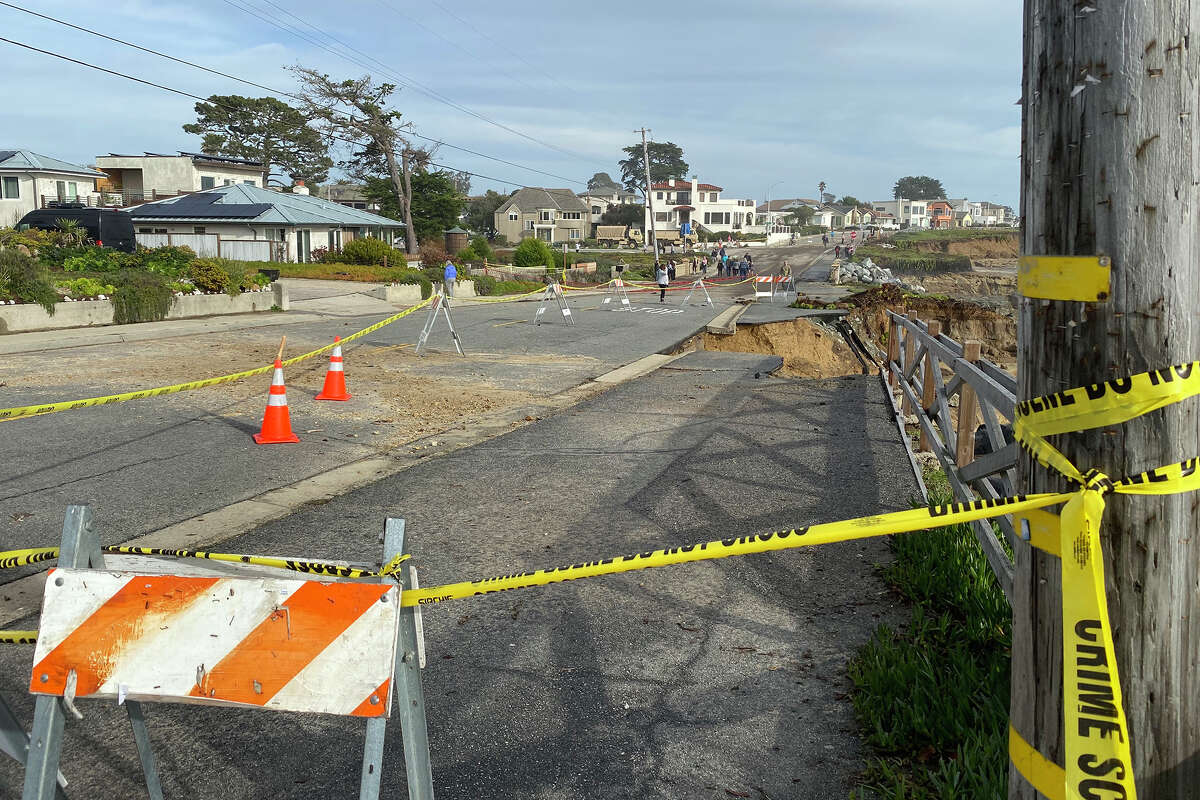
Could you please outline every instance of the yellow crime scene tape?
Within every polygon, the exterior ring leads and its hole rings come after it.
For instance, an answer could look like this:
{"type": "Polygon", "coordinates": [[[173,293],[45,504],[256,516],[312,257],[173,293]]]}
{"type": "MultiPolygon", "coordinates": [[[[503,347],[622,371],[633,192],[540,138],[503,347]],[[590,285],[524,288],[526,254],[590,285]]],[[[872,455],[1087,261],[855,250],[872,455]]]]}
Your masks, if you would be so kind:
{"type": "MultiPolygon", "coordinates": [[[[402,594],[402,606],[417,606],[618,573],[935,528],[1062,505],[1057,546],[1043,549],[1061,554],[1064,693],[1065,770],[1046,760],[1010,726],[1010,758],[1030,783],[1046,796],[1085,800],[1104,790],[1129,800],[1136,800],[1128,731],[1108,613],[1099,530],[1107,494],[1165,495],[1200,490],[1200,457],[1165,465],[1114,481],[1095,469],[1083,472],[1046,440],[1048,436],[1122,423],[1200,393],[1200,361],[1064,391],[1018,404],[1014,415],[1014,436],[1038,461],[1080,485],[1079,490],[962,502],[655,550],[408,591],[402,594]]],[[[262,565],[319,575],[346,577],[395,576],[404,557],[399,557],[378,572],[321,562],[158,548],[106,547],[105,552],[204,558],[262,565]]],[[[38,563],[58,556],[57,547],[0,552],[0,568],[38,563]]],[[[36,631],[0,632],[0,642],[32,640],[36,631]]],[[[403,315],[398,315],[356,335],[362,335],[403,315]]]]}
{"type": "MultiPolygon", "coordinates": [[[[273,364],[231,374],[156,388],[105,396],[53,403],[0,409],[0,420],[41,415],[76,409],[155,397],[227,383],[270,372],[273,368],[273,364]]],[[[429,304],[431,297],[418,304],[343,338],[339,342],[330,344],[304,354],[282,361],[283,366],[288,366],[330,351],[337,345],[345,345],[363,336],[370,334],[411,314],[429,304]]]]}

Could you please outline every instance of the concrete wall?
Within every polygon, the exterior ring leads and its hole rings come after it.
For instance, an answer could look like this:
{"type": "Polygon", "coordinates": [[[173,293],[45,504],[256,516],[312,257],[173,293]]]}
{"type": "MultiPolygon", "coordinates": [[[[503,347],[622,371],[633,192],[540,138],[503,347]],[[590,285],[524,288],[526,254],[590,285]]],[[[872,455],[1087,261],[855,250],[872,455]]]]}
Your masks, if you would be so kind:
{"type": "MultiPolygon", "coordinates": [[[[421,302],[421,290],[419,285],[413,284],[395,284],[377,287],[370,292],[371,296],[378,298],[395,305],[410,306],[421,302]]],[[[476,297],[474,282],[470,280],[460,280],[456,282],[452,299],[463,299],[476,297]]]]}
{"type": "MultiPolygon", "coordinates": [[[[28,304],[0,306],[0,333],[13,333],[38,330],[48,330],[107,325],[113,324],[113,306],[110,300],[57,303],[55,315],[51,316],[39,305],[28,304]]],[[[268,311],[275,305],[285,311],[290,307],[286,287],[280,283],[273,283],[269,291],[245,293],[235,298],[227,295],[192,295],[176,298],[166,318],[173,319],[268,311]]]]}

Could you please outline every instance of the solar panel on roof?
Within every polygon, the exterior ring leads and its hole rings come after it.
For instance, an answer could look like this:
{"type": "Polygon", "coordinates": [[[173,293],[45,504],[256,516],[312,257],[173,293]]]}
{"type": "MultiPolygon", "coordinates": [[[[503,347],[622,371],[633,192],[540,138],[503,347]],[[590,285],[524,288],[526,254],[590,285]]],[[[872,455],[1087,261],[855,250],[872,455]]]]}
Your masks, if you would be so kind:
{"type": "Polygon", "coordinates": [[[169,202],[154,203],[134,208],[129,212],[132,216],[141,218],[186,217],[249,219],[255,218],[271,209],[271,205],[262,203],[238,204],[225,204],[216,202],[224,195],[213,193],[204,193],[183,196],[169,202]]]}

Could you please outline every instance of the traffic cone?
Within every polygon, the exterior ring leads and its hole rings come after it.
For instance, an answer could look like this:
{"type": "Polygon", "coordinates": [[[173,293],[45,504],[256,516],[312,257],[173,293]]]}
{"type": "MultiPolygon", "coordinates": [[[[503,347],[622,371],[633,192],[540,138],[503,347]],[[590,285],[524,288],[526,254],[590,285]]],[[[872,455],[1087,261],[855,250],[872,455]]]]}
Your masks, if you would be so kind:
{"type": "Polygon", "coordinates": [[[323,400],[346,401],[352,399],[347,390],[344,374],[344,367],[340,341],[340,337],[335,336],[335,342],[322,391],[314,399],[323,400]]]}
{"type": "Polygon", "coordinates": [[[277,358],[274,364],[274,372],[260,433],[252,435],[257,444],[285,443],[295,443],[301,441],[291,430],[281,359],[277,358]]]}

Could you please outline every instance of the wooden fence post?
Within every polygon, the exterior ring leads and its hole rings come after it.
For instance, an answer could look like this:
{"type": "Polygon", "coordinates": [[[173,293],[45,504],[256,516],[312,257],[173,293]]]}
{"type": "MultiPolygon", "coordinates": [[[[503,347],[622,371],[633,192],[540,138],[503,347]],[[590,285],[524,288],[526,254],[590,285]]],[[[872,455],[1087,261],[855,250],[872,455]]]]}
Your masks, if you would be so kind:
{"type": "MultiPolygon", "coordinates": [[[[956,465],[962,467],[970,463],[974,458],[974,435],[978,411],[978,403],[975,388],[964,380],[960,393],[956,439],[957,450],[956,455],[956,465]]],[[[979,361],[981,354],[981,342],[968,339],[963,346],[963,359],[973,364],[979,361]]]]}
{"type": "MultiPolygon", "coordinates": [[[[915,357],[916,347],[916,335],[909,328],[904,328],[905,333],[903,370],[907,372],[915,357]]],[[[903,400],[902,411],[905,416],[911,415],[914,410],[906,392],[903,400]]],[[[917,320],[917,316],[915,312],[907,314],[907,319],[911,322],[915,324],[917,320]]]]}
{"type": "Polygon", "coordinates": [[[894,319],[888,316],[889,325],[888,348],[887,353],[886,374],[889,387],[895,388],[897,384],[896,376],[893,371],[893,364],[898,361],[900,353],[899,335],[902,328],[894,319]]]}
{"type": "MultiPolygon", "coordinates": [[[[927,349],[924,364],[921,405],[923,413],[928,416],[935,402],[936,394],[933,374],[934,366],[933,358],[931,349],[927,349]]],[[[924,427],[922,425],[920,436],[919,447],[921,451],[927,452],[931,450],[930,444],[924,427]]],[[[929,321],[927,328],[928,336],[936,338],[940,333],[940,323],[936,321],[929,321]]],[[[940,421],[942,425],[948,424],[948,421],[940,421]]]]}

